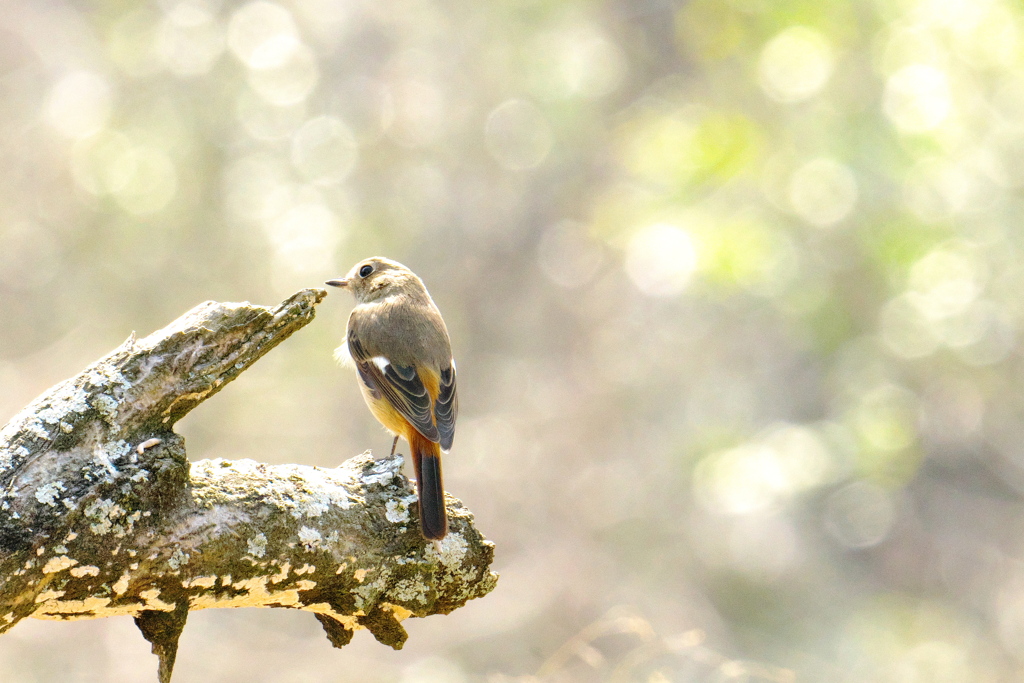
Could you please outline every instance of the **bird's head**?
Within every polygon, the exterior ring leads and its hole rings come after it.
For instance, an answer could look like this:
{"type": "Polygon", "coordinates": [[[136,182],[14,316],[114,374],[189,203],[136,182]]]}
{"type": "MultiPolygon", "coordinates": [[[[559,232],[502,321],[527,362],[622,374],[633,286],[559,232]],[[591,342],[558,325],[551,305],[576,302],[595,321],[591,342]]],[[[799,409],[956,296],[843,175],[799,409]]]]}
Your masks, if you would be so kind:
{"type": "Polygon", "coordinates": [[[422,283],[414,273],[398,262],[382,257],[372,257],[358,262],[344,278],[328,280],[325,284],[346,289],[353,293],[357,303],[365,303],[381,299],[405,291],[416,293],[424,289],[422,283]]]}

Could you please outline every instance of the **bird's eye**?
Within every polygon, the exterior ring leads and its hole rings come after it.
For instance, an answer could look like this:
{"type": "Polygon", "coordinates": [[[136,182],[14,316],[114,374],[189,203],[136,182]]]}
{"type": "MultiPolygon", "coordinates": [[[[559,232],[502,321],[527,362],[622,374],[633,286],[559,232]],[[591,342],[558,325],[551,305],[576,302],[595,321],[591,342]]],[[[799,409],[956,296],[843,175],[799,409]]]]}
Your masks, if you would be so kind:
{"type": "Polygon", "coordinates": [[[367,277],[368,275],[372,273],[374,269],[373,266],[368,264],[363,266],[359,271],[359,276],[363,278],[367,277]]]}

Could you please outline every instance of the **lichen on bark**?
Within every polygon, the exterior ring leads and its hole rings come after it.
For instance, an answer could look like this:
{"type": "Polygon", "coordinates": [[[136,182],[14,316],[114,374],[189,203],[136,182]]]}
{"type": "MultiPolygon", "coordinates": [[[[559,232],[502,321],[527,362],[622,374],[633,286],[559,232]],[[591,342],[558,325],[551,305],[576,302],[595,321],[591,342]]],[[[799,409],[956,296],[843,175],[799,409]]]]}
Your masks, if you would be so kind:
{"type": "Polygon", "coordinates": [[[401,623],[405,618],[448,612],[492,590],[498,577],[489,571],[494,547],[475,528],[472,515],[456,498],[447,498],[452,531],[441,543],[425,543],[416,528],[415,490],[401,472],[401,455],[377,461],[367,452],[333,468],[264,464],[249,459],[188,461],[183,439],[172,431],[176,421],[223,387],[288,336],[311,321],[324,290],[302,290],[276,307],[206,302],[141,341],[133,337],[87,369],[44,393],[0,430],[0,634],[24,618],[77,619],[132,615],[159,658],[159,681],[169,682],[179,636],[189,610],[224,607],[281,607],[312,611],[336,648],[348,643],[356,629],[367,629],[381,642],[399,649],[408,637],[401,623]]]}

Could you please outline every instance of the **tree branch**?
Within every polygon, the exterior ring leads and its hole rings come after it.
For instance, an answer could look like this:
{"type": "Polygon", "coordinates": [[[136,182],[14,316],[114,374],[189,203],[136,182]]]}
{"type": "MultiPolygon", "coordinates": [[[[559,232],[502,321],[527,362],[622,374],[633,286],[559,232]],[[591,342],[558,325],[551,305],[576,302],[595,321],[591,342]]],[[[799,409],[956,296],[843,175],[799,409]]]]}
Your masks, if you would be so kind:
{"type": "Polygon", "coordinates": [[[449,612],[492,590],[498,577],[489,571],[494,546],[474,528],[472,515],[457,499],[447,498],[452,531],[441,543],[425,543],[417,530],[414,489],[401,473],[402,456],[375,461],[368,451],[335,469],[226,460],[187,461],[183,439],[172,431],[174,423],[311,320],[324,290],[303,290],[273,309],[247,304],[204,303],[142,341],[132,338],[80,374],[48,390],[0,430],[0,634],[24,618],[80,619],[131,614],[160,659],[159,681],[169,682],[178,640],[189,610],[219,607],[286,607],[314,612],[336,648],[348,643],[355,629],[366,628],[382,643],[400,649],[407,636],[400,623],[404,618],[449,612]]]}

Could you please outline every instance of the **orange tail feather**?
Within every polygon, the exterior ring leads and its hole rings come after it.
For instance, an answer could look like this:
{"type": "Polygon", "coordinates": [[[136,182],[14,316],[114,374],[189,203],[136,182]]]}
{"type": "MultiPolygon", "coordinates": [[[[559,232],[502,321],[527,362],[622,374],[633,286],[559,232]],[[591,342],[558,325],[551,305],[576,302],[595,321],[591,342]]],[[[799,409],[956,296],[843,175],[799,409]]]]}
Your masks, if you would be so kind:
{"type": "Polygon", "coordinates": [[[441,467],[440,446],[415,431],[410,442],[417,482],[420,522],[422,534],[426,539],[439,540],[445,537],[448,528],[446,515],[441,467]]]}

